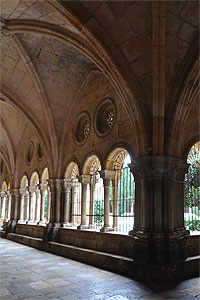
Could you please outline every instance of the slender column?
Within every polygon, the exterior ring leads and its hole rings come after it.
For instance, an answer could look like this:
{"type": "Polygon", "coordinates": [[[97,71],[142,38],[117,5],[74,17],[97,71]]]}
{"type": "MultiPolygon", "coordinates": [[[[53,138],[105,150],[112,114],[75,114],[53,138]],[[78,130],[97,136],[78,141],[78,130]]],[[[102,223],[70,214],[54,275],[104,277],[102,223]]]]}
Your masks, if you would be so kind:
{"type": "Polygon", "coordinates": [[[95,207],[95,188],[97,181],[98,183],[98,178],[97,180],[96,176],[92,176],[90,184],[90,201],[89,216],[90,214],[89,219],[89,227],[92,229],[96,228],[95,227],[94,219],[95,207]]]}
{"type": "Polygon", "coordinates": [[[2,219],[3,205],[3,197],[1,192],[0,197],[0,218],[2,219]]]}
{"type": "Polygon", "coordinates": [[[40,208],[41,202],[40,204],[41,200],[41,192],[39,188],[37,188],[36,191],[36,204],[35,219],[38,223],[40,219],[40,212],[41,206],[40,208]]]}
{"type": "Polygon", "coordinates": [[[63,184],[63,179],[56,179],[56,223],[60,224],[61,222],[61,200],[62,196],[63,184]]]}
{"type": "Polygon", "coordinates": [[[28,190],[26,188],[25,193],[25,201],[24,214],[24,218],[27,222],[29,219],[29,213],[30,199],[30,195],[28,190]]]}
{"type": "Polygon", "coordinates": [[[6,192],[5,201],[5,218],[7,221],[8,217],[8,207],[9,201],[8,196],[8,192],[6,192]]]}
{"type": "Polygon", "coordinates": [[[78,206],[78,185],[77,181],[73,180],[72,183],[71,196],[72,194],[72,215],[71,220],[72,226],[76,226],[76,212],[78,209],[77,204],[78,206]]]}
{"type": "Polygon", "coordinates": [[[89,227],[86,223],[86,219],[87,201],[88,190],[87,188],[90,181],[90,176],[88,175],[82,175],[78,177],[79,182],[82,184],[82,190],[81,207],[81,223],[78,227],[78,229],[88,228],[89,227]]]}
{"type": "Polygon", "coordinates": [[[24,220],[24,213],[25,199],[25,189],[20,189],[20,197],[21,195],[20,200],[20,220],[24,220]]]}
{"type": "Polygon", "coordinates": [[[19,204],[20,200],[19,202],[20,196],[19,189],[14,189],[14,193],[15,203],[14,208],[15,206],[14,211],[14,219],[17,220],[19,219],[19,211],[20,209],[19,204]]]}
{"type": "Polygon", "coordinates": [[[4,221],[5,217],[6,203],[6,199],[5,192],[3,193],[2,202],[2,218],[4,221]]]}
{"type": "Polygon", "coordinates": [[[65,179],[64,182],[64,211],[63,222],[66,226],[69,222],[69,201],[71,186],[71,179],[65,179]]]}
{"type": "Polygon", "coordinates": [[[47,187],[41,184],[40,186],[41,190],[40,205],[40,222],[43,222],[44,221],[44,217],[45,201],[45,197],[47,189],[47,187]]]}
{"type": "Polygon", "coordinates": [[[51,203],[50,210],[49,223],[53,224],[55,228],[56,227],[59,227],[61,223],[61,201],[63,189],[64,181],[63,179],[49,179],[48,181],[51,191],[51,203]]]}
{"type": "Polygon", "coordinates": [[[112,180],[112,184],[113,198],[113,227],[114,231],[117,231],[118,229],[118,216],[117,218],[118,212],[118,182],[119,180],[116,176],[116,178],[112,180]]]}
{"type": "Polygon", "coordinates": [[[1,192],[1,200],[0,198],[1,202],[0,214],[0,218],[3,219],[4,217],[4,194],[5,193],[1,192]]]}
{"type": "Polygon", "coordinates": [[[33,221],[35,216],[34,215],[35,210],[34,203],[35,205],[34,197],[35,189],[30,189],[29,191],[30,195],[29,200],[29,221],[33,221]]]}
{"type": "Polygon", "coordinates": [[[8,192],[8,219],[10,219],[11,203],[11,198],[10,189],[8,192]]]}

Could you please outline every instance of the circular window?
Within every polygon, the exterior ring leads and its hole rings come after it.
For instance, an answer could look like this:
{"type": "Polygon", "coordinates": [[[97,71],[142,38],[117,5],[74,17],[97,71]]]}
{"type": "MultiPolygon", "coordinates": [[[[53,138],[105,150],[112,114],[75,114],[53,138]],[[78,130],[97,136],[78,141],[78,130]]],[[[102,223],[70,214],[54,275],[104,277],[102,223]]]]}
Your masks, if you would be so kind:
{"type": "Polygon", "coordinates": [[[106,98],[100,103],[96,110],[95,115],[94,122],[94,126],[96,133],[100,136],[104,136],[108,134],[113,126],[115,122],[116,118],[116,107],[113,99],[111,98],[106,98]]]}
{"type": "Polygon", "coordinates": [[[37,157],[40,161],[43,157],[43,153],[42,148],[40,144],[38,144],[37,153],[37,157]]]}
{"type": "Polygon", "coordinates": [[[34,146],[33,142],[30,142],[28,147],[26,159],[27,163],[30,164],[33,156],[34,150],[34,146]]]}
{"type": "Polygon", "coordinates": [[[83,112],[78,116],[75,127],[75,131],[74,138],[75,136],[75,141],[78,145],[82,145],[87,139],[89,135],[90,131],[90,119],[88,113],[84,112],[83,112]]]}

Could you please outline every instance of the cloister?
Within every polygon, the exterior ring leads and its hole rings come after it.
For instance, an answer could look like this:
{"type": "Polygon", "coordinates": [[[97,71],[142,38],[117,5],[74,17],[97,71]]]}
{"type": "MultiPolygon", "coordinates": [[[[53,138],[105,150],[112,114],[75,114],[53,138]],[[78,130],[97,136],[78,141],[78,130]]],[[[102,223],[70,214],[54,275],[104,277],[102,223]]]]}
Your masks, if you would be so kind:
{"type": "Polygon", "coordinates": [[[1,3],[1,55],[0,72],[1,76],[0,103],[1,126],[0,133],[0,211],[1,237],[96,266],[144,281],[183,279],[199,275],[200,182],[199,93],[199,1],[108,1],[14,0],[3,1],[1,3]]]}

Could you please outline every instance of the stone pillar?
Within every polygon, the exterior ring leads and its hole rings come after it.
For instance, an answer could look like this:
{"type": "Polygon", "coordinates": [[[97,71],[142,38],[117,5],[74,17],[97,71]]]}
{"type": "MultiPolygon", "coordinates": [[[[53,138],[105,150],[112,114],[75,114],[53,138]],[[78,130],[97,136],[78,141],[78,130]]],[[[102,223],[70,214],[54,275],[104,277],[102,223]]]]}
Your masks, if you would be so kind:
{"type": "MultiPolygon", "coordinates": [[[[119,179],[116,173],[115,179],[112,179],[112,184],[113,200],[113,230],[116,231],[118,230],[118,185],[119,179]]],[[[117,172],[116,170],[115,172],[117,172]]]]}
{"type": "Polygon", "coordinates": [[[48,181],[51,192],[51,201],[50,210],[49,223],[53,224],[54,227],[60,227],[61,223],[61,203],[62,193],[63,189],[64,181],[63,179],[49,179],[48,181]]]}
{"type": "Polygon", "coordinates": [[[24,220],[25,219],[24,217],[24,213],[25,199],[25,189],[20,189],[20,220],[24,220]]]}
{"type": "Polygon", "coordinates": [[[1,192],[1,219],[3,219],[4,221],[5,217],[5,192],[1,192]]]}
{"type": "Polygon", "coordinates": [[[63,186],[64,180],[62,179],[56,179],[56,222],[60,227],[61,219],[61,210],[62,196],[63,186]]]}
{"type": "Polygon", "coordinates": [[[37,188],[35,194],[36,192],[36,204],[35,215],[35,219],[38,223],[40,221],[40,217],[41,203],[41,197],[42,199],[41,195],[41,191],[40,188],[37,188]]]}
{"type": "Polygon", "coordinates": [[[71,181],[71,179],[65,179],[64,182],[64,207],[63,224],[64,226],[68,226],[69,224],[69,204],[70,196],[71,184],[72,186],[71,181]]]}
{"type": "Polygon", "coordinates": [[[76,228],[80,229],[89,228],[89,226],[90,225],[86,224],[86,212],[87,206],[88,188],[88,184],[90,181],[90,175],[80,175],[78,179],[79,181],[82,185],[82,189],[81,206],[81,224],[76,228]]]}
{"type": "Polygon", "coordinates": [[[15,204],[14,208],[15,206],[14,211],[14,219],[17,221],[19,218],[20,205],[19,207],[20,202],[19,204],[20,200],[19,202],[20,196],[19,189],[14,189],[15,204]]]}
{"type": "Polygon", "coordinates": [[[8,192],[6,192],[5,197],[5,220],[8,220],[8,211],[9,205],[8,192]]]}
{"type": "Polygon", "coordinates": [[[95,188],[96,184],[98,181],[98,180],[95,175],[91,177],[90,186],[90,201],[89,216],[90,214],[89,219],[89,228],[91,229],[95,229],[95,224],[94,220],[95,220],[94,216],[95,212],[95,188]]]}
{"type": "Polygon", "coordinates": [[[184,228],[184,201],[183,184],[184,176],[187,171],[188,165],[177,159],[171,157],[157,156],[151,156],[134,159],[130,167],[135,179],[136,189],[134,221],[134,229],[128,234],[132,234],[134,238],[134,258],[135,262],[141,264],[142,273],[148,264],[160,266],[174,264],[184,260],[186,257],[186,231],[184,228]]]}
{"type": "Polygon", "coordinates": [[[0,217],[2,220],[3,216],[3,195],[4,194],[0,193],[0,217]]]}
{"type": "Polygon", "coordinates": [[[104,190],[104,225],[101,229],[102,232],[113,231],[113,229],[114,228],[110,227],[109,217],[110,219],[110,209],[109,196],[110,180],[114,179],[115,177],[115,171],[109,170],[105,170],[100,172],[101,178],[103,178],[104,190]]]}
{"type": "Polygon", "coordinates": [[[10,221],[10,217],[11,205],[11,198],[10,189],[8,192],[8,218],[10,221]]]}
{"type": "Polygon", "coordinates": [[[34,205],[35,207],[34,199],[35,189],[31,188],[29,190],[29,222],[33,222],[35,215],[35,209],[34,205]]]}
{"type": "Polygon", "coordinates": [[[43,184],[41,184],[40,187],[41,191],[40,204],[40,222],[44,222],[44,217],[45,201],[45,197],[47,189],[47,186],[43,184]]]}
{"type": "Polygon", "coordinates": [[[76,212],[78,209],[77,204],[78,206],[78,184],[77,180],[74,180],[73,178],[72,183],[72,187],[71,191],[72,199],[71,198],[72,203],[71,220],[72,226],[76,226],[77,222],[76,221],[76,212]]]}
{"type": "Polygon", "coordinates": [[[29,219],[29,210],[30,200],[29,202],[30,198],[30,197],[28,189],[26,189],[25,192],[25,199],[24,214],[24,218],[27,222],[29,219]]]}

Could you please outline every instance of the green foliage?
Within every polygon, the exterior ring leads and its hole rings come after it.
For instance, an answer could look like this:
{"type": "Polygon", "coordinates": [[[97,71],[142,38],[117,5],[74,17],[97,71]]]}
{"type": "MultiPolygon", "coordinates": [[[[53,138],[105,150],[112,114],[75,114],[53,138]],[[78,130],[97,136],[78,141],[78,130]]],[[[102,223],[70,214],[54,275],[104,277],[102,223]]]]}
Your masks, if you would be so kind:
{"type": "Polygon", "coordinates": [[[103,224],[104,220],[104,202],[102,201],[95,201],[95,221],[94,219],[95,224],[98,224],[96,225],[101,226],[103,224]]]}
{"type": "Polygon", "coordinates": [[[190,165],[188,169],[188,173],[185,176],[185,206],[186,208],[190,208],[192,212],[192,216],[191,214],[185,214],[185,224],[186,228],[192,231],[200,230],[200,222],[199,217],[200,217],[199,213],[200,209],[200,153],[194,148],[196,147],[192,147],[188,155],[188,157],[187,161],[190,165]]]}
{"type": "Polygon", "coordinates": [[[134,188],[135,190],[134,183],[134,179],[132,174],[129,168],[128,167],[123,169],[122,170],[122,177],[119,182],[118,185],[118,212],[119,216],[123,215],[125,213],[130,213],[132,204],[133,204],[134,200],[134,188]]]}
{"type": "Polygon", "coordinates": [[[200,231],[200,220],[185,220],[185,225],[186,229],[190,230],[191,231],[200,231]]]}

